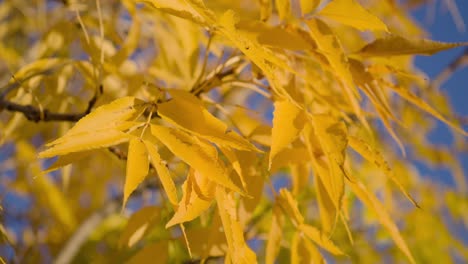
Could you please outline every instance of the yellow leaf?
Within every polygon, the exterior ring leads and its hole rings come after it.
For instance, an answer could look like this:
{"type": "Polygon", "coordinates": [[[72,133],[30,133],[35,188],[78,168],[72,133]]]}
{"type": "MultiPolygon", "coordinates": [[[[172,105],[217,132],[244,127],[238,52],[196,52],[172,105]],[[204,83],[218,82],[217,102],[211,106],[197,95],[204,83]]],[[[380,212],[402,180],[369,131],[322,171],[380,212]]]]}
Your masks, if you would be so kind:
{"type": "Polygon", "coordinates": [[[145,146],[141,140],[137,138],[134,138],[130,140],[128,151],[127,163],[125,183],[124,188],[123,207],[125,207],[127,201],[132,192],[133,192],[144,179],[148,175],[149,164],[148,155],[145,146]]]}
{"type": "Polygon", "coordinates": [[[270,170],[271,173],[278,171],[279,169],[290,165],[303,163],[301,164],[303,164],[308,162],[309,157],[309,153],[307,149],[303,147],[297,147],[293,148],[290,148],[284,149],[277,153],[274,158],[270,170]]]}
{"type": "Polygon", "coordinates": [[[403,193],[415,206],[420,207],[396,177],[393,171],[381,153],[374,149],[363,140],[349,135],[348,140],[350,146],[363,157],[371,163],[374,164],[382,170],[386,176],[390,178],[398,187],[403,193]]]}
{"type": "Polygon", "coordinates": [[[173,99],[158,106],[158,114],[167,120],[174,124],[214,143],[222,146],[245,150],[257,150],[253,145],[233,131],[229,131],[226,125],[220,120],[207,111],[200,100],[189,92],[173,89],[169,91],[173,99]]]}
{"type": "Polygon", "coordinates": [[[82,159],[89,155],[90,155],[94,152],[92,151],[84,151],[86,152],[71,153],[60,156],[59,157],[48,169],[42,172],[45,174],[54,171],[60,168],[82,159]]]}
{"type": "Polygon", "coordinates": [[[139,241],[148,233],[154,223],[159,220],[161,209],[155,206],[149,206],[140,209],[131,216],[121,234],[119,241],[119,247],[132,247],[139,241]]]}
{"type": "Polygon", "coordinates": [[[135,254],[135,255],[126,263],[131,264],[154,263],[156,258],[158,263],[166,263],[169,259],[168,247],[168,243],[166,242],[158,242],[151,244],[147,245],[142,249],[135,254]]]}
{"type": "Polygon", "coordinates": [[[314,171],[314,182],[317,192],[317,196],[319,211],[320,218],[324,232],[331,233],[332,229],[336,222],[337,216],[339,210],[335,206],[334,202],[331,198],[322,180],[322,179],[330,176],[325,176],[321,173],[328,173],[320,171],[314,171]]]}
{"type": "Polygon", "coordinates": [[[238,30],[255,40],[260,44],[270,46],[274,48],[278,48],[294,50],[307,50],[311,48],[311,44],[304,40],[303,36],[302,36],[295,31],[289,28],[285,28],[280,26],[271,26],[265,23],[257,21],[241,21],[235,26],[238,30]]]}
{"type": "Polygon", "coordinates": [[[298,206],[298,204],[296,200],[288,190],[284,188],[283,188],[279,190],[279,195],[277,198],[277,203],[279,204],[286,214],[296,226],[298,226],[304,223],[304,218],[300,212],[298,206]]]}
{"type": "Polygon", "coordinates": [[[201,25],[205,25],[206,23],[205,19],[194,9],[183,0],[134,0],[134,2],[142,2],[150,5],[154,8],[158,9],[169,14],[179,17],[190,20],[201,25]]]}
{"type": "Polygon", "coordinates": [[[322,10],[316,14],[336,21],[346,25],[351,26],[357,29],[362,31],[369,30],[375,30],[388,31],[387,27],[380,19],[361,6],[357,1],[353,0],[333,0],[328,3],[322,10]]]}
{"type": "Polygon", "coordinates": [[[306,120],[304,112],[289,101],[286,100],[282,101],[276,101],[274,104],[275,109],[273,115],[272,143],[271,148],[269,159],[269,168],[271,168],[272,162],[276,154],[277,154],[281,151],[296,139],[299,133],[302,129],[306,120]]]}
{"type": "Polygon", "coordinates": [[[318,6],[320,4],[321,0],[300,0],[301,12],[303,16],[309,13],[310,13],[315,10],[318,6]]]}
{"type": "Polygon", "coordinates": [[[216,149],[212,145],[205,143],[194,137],[182,131],[176,129],[155,125],[151,125],[151,133],[169,148],[168,149],[181,159],[203,175],[205,177],[217,183],[235,191],[242,193],[241,189],[234,184],[229,177],[229,174],[223,162],[218,158],[216,149]]]}
{"type": "Polygon", "coordinates": [[[50,213],[52,217],[51,220],[55,220],[64,227],[67,232],[75,229],[77,225],[77,219],[70,201],[49,176],[41,174],[41,168],[36,158],[36,149],[28,143],[24,141],[18,141],[15,146],[18,162],[24,164],[28,164],[28,172],[30,172],[33,177],[33,181],[31,181],[31,186],[35,196],[38,200],[38,204],[46,208],[50,213]]]}
{"type": "Polygon", "coordinates": [[[228,245],[230,258],[232,259],[232,263],[247,264],[252,264],[257,263],[256,254],[248,246],[245,241],[243,233],[243,228],[237,218],[237,212],[233,195],[233,193],[227,194],[223,186],[218,186],[216,189],[216,198],[220,216],[222,221],[223,227],[228,245]]]}
{"type": "Polygon", "coordinates": [[[312,120],[313,120],[314,131],[326,156],[329,169],[329,179],[322,182],[328,189],[332,200],[337,210],[340,210],[342,199],[344,192],[344,178],[343,169],[345,158],[345,152],[347,145],[347,129],[344,123],[329,115],[314,115],[312,120]]]}
{"type": "Polygon", "coordinates": [[[216,184],[199,173],[191,169],[187,178],[183,185],[183,196],[174,215],[166,225],[166,228],[185,222],[190,221],[196,218],[209,208],[215,195],[216,184]]]}
{"type": "Polygon", "coordinates": [[[272,1],[270,0],[258,0],[260,7],[260,18],[262,21],[266,21],[270,18],[272,11],[272,1]]]}
{"type": "Polygon", "coordinates": [[[307,239],[302,236],[300,232],[295,232],[292,239],[291,244],[291,263],[297,264],[304,263],[309,263],[326,264],[325,260],[318,249],[307,239]]]}
{"type": "Polygon", "coordinates": [[[265,257],[265,264],[273,264],[278,254],[280,249],[283,236],[284,216],[281,214],[280,209],[276,204],[272,210],[273,212],[270,230],[268,234],[267,244],[266,248],[265,257]]]}
{"type": "Polygon", "coordinates": [[[319,50],[327,59],[329,63],[341,81],[343,91],[357,117],[366,128],[370,128],[366,120],[359,103],[360,97],[356,88],[350,69],[348,59],[344,52],[339,40],[328,26],[322,21],[318,19],[311,19],[306,22],[310,30],[311,37],[316,41],[319,50]]]}
{"type": "Polygon", "coordinates": [[[223,249],[227,248],[226,238],[224,232],[222,228],[221,220],[218,213],[214,212],[212,221],[208,223],[204,226],[200,228],[192,228],[187,231],[187,236],[191,244],[191,249],[194,255],[198,256],[202,259],[205,259],[211,256],[222,256],[226,254],[223,249]]]}
{"type": "MultiPolygon", "coordinates": [[[[124,122],[136,117],[143,109],[144,102],[133,97],[122,97],[108,104],[100,106],[81,119],[64,135],[64,137],[89,131],[105,129],[114,129],[124,122]]],[[[54,142],[47,144],[54,144],[54,142]]]]}
{"type": "Polygon", "coordinates": [[[39,74],[45,74],[51,72],[60,68],[71,62],[71,61],[66,59],[60,58],[46,58],[42,59],[36,60],[31,63],[24,66],[14,74],[15,79],[11,79],[10,83],[15,83],[18,81],[22,83],[23,82],[39,74]]]}
{"type": "Polygon", "coordinates": [[[291,15],[291,7],[290,0],[275,0],[276,5],[280,19],[284,21],[289,19],[291,15]]]}
{"type": "Polygon", "coordinates": [[[176,205],[178,204],[178,199],[176,187],[169,171],[165,164],[164,165],[159,154],[156,148],[152,143],[147,141],[142,141],[145,145],[149,155],[152,164],[156,170],[158,174],[159,178],[171,204],[176,205]]]}
{"type": "Polygon", "coordinates": [[[327,235],[324,234],[314,227],[306,224],[303,224],[299,226],[299,228],[305,235],[319,246],[322,248],[335,255],[344,255],[344,253],[329,239],[327,235]]]}
{"type": "Polygon", "coordinates": [[[363,47],[358,53],[363,56],[388,56],[411,55],[432,55],[438,52],[449,49],[461,46],[468,46],[468,42],[454,43],[448,43],[435,41],[424,39],[408,39],[401,36],[395,35],[391,35],[385,38],[380,38],[375,40],[371,43],[363,47]]]}
{"type": "Polygon", "coordinates": [[[136,117],[144,110],[144,106],[143,102],[133,97],[125,97],[116,100],[108,104],[99,107],[95,110],[81,119],[62,137],[52,142],[47,144],[50,148],[38,154],[42,158],[58,155],[63,155],[68,153],[88,150],[100,148],[118,144],[128,141],[130,136],[120,131],[130,128],[134,123],[126,121],[136,117]]]}
{"type": "Polygon", "coordinates": [[[59,155],[63,155],[75,152],[86,151],[101,148],[107,147],[125,142],[129,140],[131,136],[127,134],[117,130],[109,129],[104,129],[106,130],[101,130],[85,132],[77,134],[69,135],[59,138],[59,142],[56,141],[52,142],[53,146],[46,150],[39,153],[39,158],[44,158],[51,157],[59,155]]]}
{"type": "Polygon", "coordinates": [[[409,91],[407,88],[389,83],[387,83],[387,87],[391,89],[400,96],[421,109],[426,112],[430,114],[446,124],[451,127],[458,132],[465,136],[468,136],[468,132],[464,130],[459,126],[450,121],[444,117],[437,111],[419,97],[409,91]]]}
{"type": "Polygon", "coordinates": [[[406,256],[411,263],[416,263],[406,243],[402,237],[397,227],[388,214],[385,208],[375,196],[370,192],[367,189],[364,185],[355,178],[348,174],[348,184],[352,189],[353,193],[364,203],[364,205],[373,210],[377,215],[377,217],[380,222],[389,232],[392,238],[395,242],[397,246],[406,256]]]}

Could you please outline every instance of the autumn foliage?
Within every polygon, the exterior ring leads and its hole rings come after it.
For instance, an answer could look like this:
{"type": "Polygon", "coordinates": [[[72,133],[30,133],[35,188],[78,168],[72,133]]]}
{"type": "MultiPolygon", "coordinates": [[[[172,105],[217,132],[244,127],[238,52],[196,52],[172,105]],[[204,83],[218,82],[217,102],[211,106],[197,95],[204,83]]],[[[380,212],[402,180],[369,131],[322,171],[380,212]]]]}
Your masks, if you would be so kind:
{"type": "Polygon", "coordinates": [[[453,220],[467,228],[467,186],[456,154],[466,143],[467,134],[451,109],[447,99],[432,82],[413,66],[414,55],[428,55],[467,44],[431,41],[407,13],[410,7],[424,1],[290,0],[260,1],[201,0],[45,1],[0,1],[0,56],[1,60],[0,121],[1,159],[0,174],[0,252],[7,263],[195,263],[323,263],[327,261],[361,263],[447,263],[468,258],[468,247],[449,225],[453,220]],[[413,161],[450,168],[458,188],[441,186],[420,175],[413,161]],[[426,138],[437,119],[453,130],[454,147],[439,147],[426,138]]]}

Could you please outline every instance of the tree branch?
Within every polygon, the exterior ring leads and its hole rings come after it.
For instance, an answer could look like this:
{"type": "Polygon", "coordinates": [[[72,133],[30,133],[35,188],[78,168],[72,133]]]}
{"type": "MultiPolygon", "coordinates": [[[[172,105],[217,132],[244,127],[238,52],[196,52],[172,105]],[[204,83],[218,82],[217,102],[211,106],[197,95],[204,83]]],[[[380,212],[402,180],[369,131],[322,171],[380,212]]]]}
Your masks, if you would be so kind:
{"type": "Polygon", "coordinates": [[[98,90],[91,99],[88,103],[86,110],[80,113],[58,113],[52,112],[47,109],[41,109],[32,105],[23,105],[12,102],[4,99],[5,93],[0,97],[0,110],[6,109],[7,111],[14,112],[19,112],[23,114],[29,121],[39,122],[40,121],[44,122],[55,121],[62,121],[75,122],[90,113],[95,104],[97,100],[99,95],[103,93],[103,88],[101,84],[98,90]]]}

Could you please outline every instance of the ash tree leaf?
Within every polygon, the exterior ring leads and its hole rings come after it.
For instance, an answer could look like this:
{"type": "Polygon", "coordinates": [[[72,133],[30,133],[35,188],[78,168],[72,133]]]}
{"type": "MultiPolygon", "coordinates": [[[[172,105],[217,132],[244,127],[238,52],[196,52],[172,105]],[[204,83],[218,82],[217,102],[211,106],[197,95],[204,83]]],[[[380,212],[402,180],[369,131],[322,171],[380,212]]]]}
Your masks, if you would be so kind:
{"type": "Polygon", "coordinates": [[[354,194],[362,201],[364,205],[371,209],[377,214],[377,218],[380,223],[387,229],[390,235],[395,242],[397,246],[404,254],[412,264],[416,263],[405,241],[401,235],[396,225],[392,220],[391,217],[385,209],[384,205],[377,199],[377,197],[368,190],[363,183],[362,183],[355,178],[348,174],[347,181],[348,184],[351,188],[354,194]]]}
{"type": "Polygon", "coordinates": [[[149,206],[140,209],[131,216],[122,232],[118,243],[120,248],[127,247],[129,248],[134,246],[136,244],[149,232],[151,228],[156,222],[160,216],[161,208],[156,206],[149,206]]]}
{"type": "Polygon", "coordinates": [[[167,146],[169,150],[200,173],[205,177],[232,190],[242,193],[241,189],[233,183],[229,177],[229,173],[223,161],[218,158],[217,150],[211,145],[202,141],[197,138],[177,129],[155,125],[151,125],[151,133],[165,145],[167,146]]]}
{"type": "Polygon", "coordinates": [[[273,212],[271,224],[270,229],[268,235],[266,250],[265,255],[265,264],[273,264],[280,250],[282,238],[283,238],[283,231],[282,229],[284,225],[284,216],[281,214],[279,206],[276,204],[273,208],[273,212]]]}
{"type": "Polygon", "coordinates": [[[357,54],[367,57],[382,56],[418,55],[432,55],[438,52],[462,46],[468,46],[468,42],[452,43],[441,42],[425,39],[406,38],[401,36],[392,34],[384,38],[379,38],[363,47],[357,54]]]}
{"type": "Polygon", "coordinates": [[[344,180],[345,176],[343,172],[343,168],[345,160],[345,152],[347,145],[347,129],[344,123],[329,115],[316,115],[312,117],[313,122],[314,131],[327,158],[327,162],[329,170],[329,178],[323,178],[323,183],[328,190],[328,192],[337,210],[340,210],[342,204],[342,200],[344,192],[344,180]]]}
{"type": "Polygon", "coordinates": [[[392,180],[409,200],[417,207],[420,207],[396,177],[393,171],[381,153],[374,149],[368,144],[364,140],[351,136],[348,139],[348,141],[350,146],[363,157],[371,163],[375,164],[380,169],[384,172],[384,174],[392,180]]]}
{"type": "Polygon", "coordinates": [[[304,126],[306,120],[305,113],[300,109],[292,103],[286,100],[281,101],[275,101],[274,106],[273,121],[271,149],[269,157],[269,168],[271,168],[274,157],[296,139],[299,133],[304,126]]]}
{"type": "Polygon", "coordinates": [[[300,230],[311,240],[315,243],[322,248],[335,255],[344,255],[340,248],[333,243],[328,236],[316,228],[310,225],[304,224],[303,224],[299,226],[299,230],[300,230]]]}
{"type": "Polygon", "coordinates": [[[176,212],[166,225],[166,228],[185,222],[190,221],[198,217],[209,208],[215,196],[215,191],[217,184],[205,177],[195,170],[191,169],[187,178],[183,185],[183,196],[178,205],[176,212]]]}
{"type": "Polygon", "coordinates": [[[225,123],[211,114],[197,97],[188,92],[181,90],[173,89],[168,92],[172,95],[172,99],[167,102],[158,105],[158,114],[168,121],[207,140],[224,147],[229,147],[242,150],[257,150],[256,147],[233,131],[229,130],[225,123]]]}
{"type": "Polygon", "coordinates": [[[135,124],[127,121],[137,116],[144,109],[143,102],[133,97],[125,97],[116,100],[108,104],[99,107],[81,119],[64,135],[60,138],[46,145],[50,148],[39,153],[39,157],[44,158],[50,157],[58,155],[63,155],[75,152],[84,151],[116,145],[128,141],[132,136],[122,132],[135,124]]]}
{"type": "Polygon", "coordinates": [[[137,138],[130,139],[128,150],[127,164],[126,171],[126,175],[124,187],[123,207],[125,207],[126,203],[128,199],[131,194],[145,178],[148,174],[149,166],[148,154],[145,145],[141,140],[137,138]]]}
{"type": "Polygon", "coordinates": [[[171,204],[176,205],[178,204],[178,199],[176,187],[169,170],[163,162],[159,154],[157,149],[151,142],[147,141],[142,141],[145,145],[149,155],[151,163],[157,172],[162,185],[166,193],[171,204]]]}
{"type": "Polygon", "coordinates": [[[256,255],[252,249],[246,243],[243,232],[243,227],[238,219],[235,201],[232,193],[227,193],[224,187],[218,186],[216,189],[216,199],[221,219],[229,250],[229,255],[231,259],[232,263],[247,264],[252,264],[257,263],[256,255]]]}
{"type": "Polygon", "coordinates": [[[387,26],[377,17],[360,5],[357,1],[353,0],[333,0],[328,3],[324,8],[317,13],[317,15],[328,18],[341,23],[355,28],[362,31],[370,30],[381,31],[388,31],[387,26]]]}

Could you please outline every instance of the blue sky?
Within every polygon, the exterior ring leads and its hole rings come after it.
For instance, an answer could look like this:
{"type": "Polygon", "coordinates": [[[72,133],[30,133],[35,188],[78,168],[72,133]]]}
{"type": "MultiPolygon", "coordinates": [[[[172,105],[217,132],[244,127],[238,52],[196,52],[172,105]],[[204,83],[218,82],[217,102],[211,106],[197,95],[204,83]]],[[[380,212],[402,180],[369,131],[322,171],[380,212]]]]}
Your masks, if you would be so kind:
{"type": "MultiPolygon", "coordinates": [[[[414,12],[414,16],[419,22],[430,34],[430,39],[447,42],[468,42],[468,31],[462,32],[458,30],[452,16],[444,6],[442,2],[446,0],[440,0],[436,2],[436,7],[432,17],[432,22],[428,17],[429,8],[426,6],[414,12]]],[[[458,115],[468,117],[468,67],[464,67],[456,71],[441,87],[441,91],[445,92],[449,97],[453,108],[458,115]]],[[[425,72],[432,78],[439,73],[458,56],[464,52],[465,47],[461,47],[439,53],[430,57],[420,56],[416,57],[416,65],[425,72]]],[[[431,141],[438,144],[449,144],[452,140],[448,127],[439,122],[437,127],[430,137],[431,141]]],[[[448,173],[442,170],[431,170],[423,168],[422,173],[449,184],[454,184],[448,173]]],[[[462,0],[456,1],[461,16],[464,17],[465,23],[468,23],[468,1],[462,0]]],[[[464,170],[465,178],[468,174],[468,152],[460,156],[464,170]]],[[[464,130],[468,130],[467,125],[464,130]]]]}

